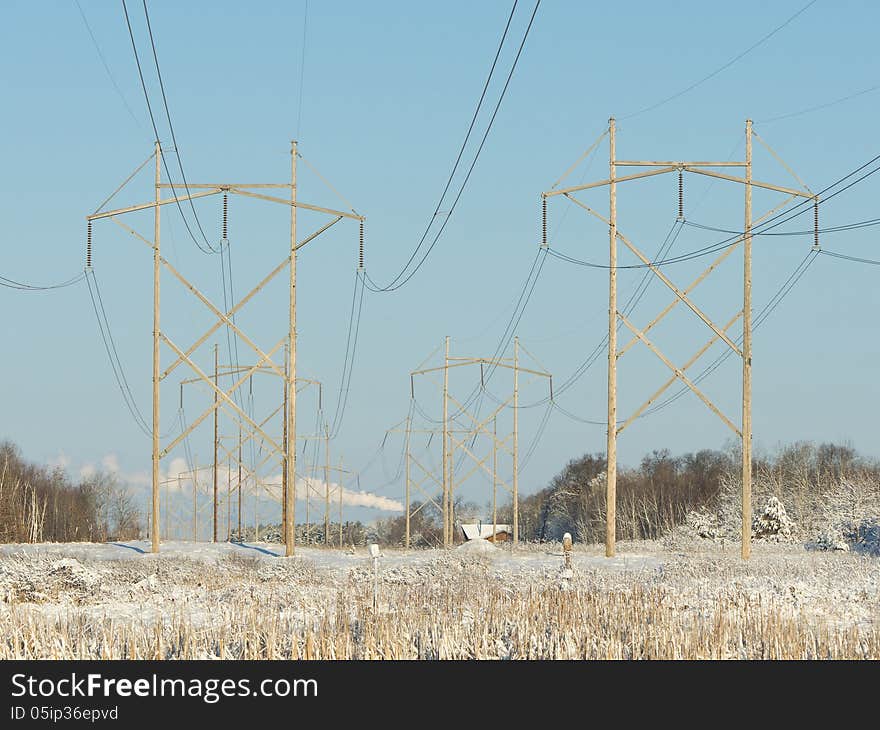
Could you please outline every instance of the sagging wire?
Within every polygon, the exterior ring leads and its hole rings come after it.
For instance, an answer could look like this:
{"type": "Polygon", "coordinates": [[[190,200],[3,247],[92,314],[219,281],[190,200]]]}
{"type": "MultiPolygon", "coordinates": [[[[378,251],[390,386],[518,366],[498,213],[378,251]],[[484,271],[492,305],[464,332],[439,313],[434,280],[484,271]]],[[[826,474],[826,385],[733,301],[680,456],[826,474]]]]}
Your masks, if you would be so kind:
{"type": "Polygon", "coordinates": [[[152,430],[137,405],[121,364],[109,324],[96,278],[93,269],[87,269],[86,279],[91,301],[103,343],[115,378],[124,402],[127,408],[139,429],[148,437],[152,437],[152,430]],[[94,288],[91,284],[94,280],[94,288]],[[91,274],[91,281],[88,275],[91,274]]]}
{"type": "Polygon", "coordinates": [[[364,296],[364,280],[362,270],[357,270],[356,275],[346,345],[346,350],[343,363],[343,370],[340,385],[340,390],[331,426],[331,438],[336,438],[341,428],[345,413],[352,382],[354,363],[359,335],[364,296]],[[357,311],[355,315],[355,303],[357,299],[357,311]]]}

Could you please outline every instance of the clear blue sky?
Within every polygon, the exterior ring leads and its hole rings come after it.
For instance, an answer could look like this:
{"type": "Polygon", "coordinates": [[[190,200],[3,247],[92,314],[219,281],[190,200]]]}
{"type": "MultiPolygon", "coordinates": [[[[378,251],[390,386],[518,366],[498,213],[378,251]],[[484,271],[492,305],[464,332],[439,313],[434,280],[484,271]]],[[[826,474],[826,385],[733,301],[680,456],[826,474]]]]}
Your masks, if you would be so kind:
{"type": "MultiPolygon", "coordinates": [[[[414,280],[393,295],[366,292],[350,401],[331,456],[358,470],[376,453],[385,429],[404,418],[409,406],[409,373],[450,334],[454,355],[492,355],[538,248],[540,196],[617,115],[619,157],[665,159],[741,159],[745,118],[814,191],[875,156],[879,89],[821,110],[769,121],[877,86],[876,36],[880,12],[875,3],[818,1],[772,38],[688,93],[630,120],[627,115],[667,98],[718,69],[793,15],[805,2],[603,4],[544,0],[482,156],[442,239],[414,280]]],[[[149,8],[177,139],[190,182],[287,182],[290,139],[299,138],[301,151],[367,219],[367,271],[380,284],[398,272],[432,213],[463,138],[510,8],[510,3],[310,2],[300,105],[304,3],[156,2],[149,8]]],[[[3,276],[40,284],[70,278],[84,267],[85,217],[150,153],[153,139],[120,2],[80,2],[125,103],[109,78],[74,1],[4,3],[1,28],[3,276]]],[[[848,441],[865,453],[880,457],[876,441],[878,268],[821,256],[754,337],[754,431],[757,450],[800,439],[848,441]]],[[[149,444],[124,407],[101,342],[85,283],[59,291],[33,294],[0,288],[3,345],[0,436],[18,442],[28,459],[65,464],[72,474],[103,461],[140,485],[149,467],[149,444]]],[[[357,227],[345,221],[303,251],[299,273],[299,373],[323,380],[328,407],[338,395],[356,263],[357,227]]],[[[563,383],[607,332],[607,272],[548,259],[517,331],[524,345],[563,383]]],[[[106,221],[95,225],[95,267],[122,362],[140,410],[150,414],[151,270],[148,248],[106,221]]],[[[692,395],[627,429],[620,441],[620,458],[631,465],[652,448],[680,452],[723,447],[731,432],[692,395]]],[[[236,297],[283,257],[288,234],[285,208],[231,198],[230,223],[236,297]]],[[[620,187],[619,228],[652,255],[676,218],[676,179],[669,176],[620,187]]],[[[541,487],[572,457],[605,450],[604,427],[579,423],[554,410],[520,483],[524,494],[541,487]]],[[[557,198],[550,205],[551,245],[577,258],[607,263],[607,229],[557,198]]],[[[690,221],[734,230],[742,226],[742,188],[687,175],[684,209],[690,221]]],[[[811,237],[767,237],[755,243],[754,302],[759,310],[810,249],[811,237]]],[[[164,209],[163,250],[210,296],[221,299],[219,262],[195,249],[175,209],[164,209]]],[[[628,414],[668,376],[663,364],[644,348],[635,348],[620,364],[620,414],[628,414]]],[[[741,256],[735,255],[693,295],[711,316],[725,322],[741,303],[741,256]]],[[[212,321],[166,274],[162,329],[186,345],[212,321]]],[[[653,338],[673,360],[682,362],[710,336],[697,318],[680,306],[653,338]]],[[[558,399],[564,409],[588,419],[604,419],[605,356],[558,399]]],[[[286,295],[280,281],[241,319],[267,348],[286,330],[286,295]]],[[[823,226],[876,217],[877,178],[872,178],[822,207],[823,226]]],[[[402,498],[402,479],[387,485],[401,458],[401,435],[391,434],[359,486],[394,499],[402,498]]],[[[477,131],[481,135],[534,5],[520,2],[477,131]]],[[[732,358],[702,385],[726,413],[739,422],[739,364],[732,358]]],[[[139,1],[128,2],[163,142],[169,141],[139,1]]],[[[874,228],[823,236],[823,247],[856,256],[880,258],[874,228]]],[[[303,166],[298,195],[306,202],[346,207],[303,166]]],[[[756,144],[754,178],[790,185],[789,174],[756,144]]],[[[655,280],[633,316],[643,326],[670,297],[655,280]]],[[[684,253],[725,236],[685,226],[670,254],[684,253]]],[[[212,243],[219,239],[220,200],[212,198],[196,207],[212,243]]],[[[608,173],[605,144],[570,179],[597,180],[608,173]]],[[[540,406],[522,411],[520,448],[525,452],[546,411],[540,406]]],[[[121,205],[150,200],[150,174],[138,176],[116,201],[121,205]]],[[[427,379],[416,386],[419,405],[439,419],[440,391],[427,379]]],[[[162,431],[176,425],[177,375],[163,392],[162,431]]],[[[666,268],[684,287],[708,258],[666,268]]],[[[303,395],[299,432],[312,431],[316,404],[303,395]]],[[[201,464],[209,461],[210,428],[191,439],[201,464]]],[[[641,270],[620,274],[622,299],[637,285],[641,270]]],[[[207,396],[193,388],[186,415],[193,419],[207,396]]],[[[476,480],[464,495],[482,504],[490,492],[476,480]]],[[[540,400],[544,386],[526,382],[522,402],[540,400]]],[[[606,213],[605,189],[581,198],[606,213]]],[[[150,213],[126,221],[150,237],[150,213]]],[[[462,374],[452,384],[461,397],[476,383],[462,374]]],[[[756,212],[773,206],[780,198],[756,193],[756,212]]],[[[319,216],[301,215],[302,232],[321,224],[319,216]]],[[[501,372],[490,381],[494,394],[506,396],[501,372]]],[[[259,386],[255,398],[267,407],[273,394],[259,386]]],[[[211,367],[210,349],[202,350],[200,364],[211,367]]],[[[788,228],[809,228],[805,215],[788,228]]],[[[439,438],[430,445],[438,464],[439,438]]]]}

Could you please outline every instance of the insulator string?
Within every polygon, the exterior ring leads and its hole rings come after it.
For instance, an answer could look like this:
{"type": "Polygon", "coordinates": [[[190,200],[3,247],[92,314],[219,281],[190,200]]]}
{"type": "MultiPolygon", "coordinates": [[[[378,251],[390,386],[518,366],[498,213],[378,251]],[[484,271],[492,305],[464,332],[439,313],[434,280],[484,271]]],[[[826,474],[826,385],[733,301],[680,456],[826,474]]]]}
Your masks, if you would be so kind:
{"type": "Polygon", "coordinates": [[[359,231],[359,270],[363,271],[364,267],[364,222],[360,220],[359,231]]]}
{"type": "Polygon", "coordinates": [[[87,268],[91,268],[92,264],[92,221],[88,221],[87,226],[87,241],[86,264],[87,268]]]}
{"type": "Polygon", "coordinates": [[[683,202],[683,170],[679,169],[678,174],[678,221],[684,221],[683,202]]]}
{"type": "Polygon", "coordinates": [[[223,197],[222,227],[222,239],[227,241],[228,237],[228,194],[224,192],[223,197]]]}
{"type": "Polygon", "coordinates": [[[546,197],[542,199],[542,247],[546,249],[548,244],[547,235],[547,201],[546,197]]]}

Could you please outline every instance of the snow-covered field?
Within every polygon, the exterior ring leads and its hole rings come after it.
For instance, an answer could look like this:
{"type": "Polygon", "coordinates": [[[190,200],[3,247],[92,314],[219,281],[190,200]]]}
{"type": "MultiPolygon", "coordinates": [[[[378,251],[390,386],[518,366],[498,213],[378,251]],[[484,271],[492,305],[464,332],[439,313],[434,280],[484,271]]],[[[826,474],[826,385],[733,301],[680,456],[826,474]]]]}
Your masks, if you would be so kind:
{"type": "Polygon", "coordinates": [[[738,545],[696,540],[620,544],[617,558],[605,559],[601,546],[575,546],[572,577],[563,574],[561,544],[525,545],[516,550],[475,542],[447,551],[385,550],[380,558],[376,606],[371,562],[365,547],[352,551],[298,547],[296,557],[284,559],[282,546],[266,543],[218,544],[170,542],[153,556],[147,543],[2,545],[0,553],[0,658],[28,657],[241,658],[370,658],[789,657],[880,658],[880,558],[850,553],[811,551],[801,545],[755,542],[751,561],[741,561],[738,545]]]}

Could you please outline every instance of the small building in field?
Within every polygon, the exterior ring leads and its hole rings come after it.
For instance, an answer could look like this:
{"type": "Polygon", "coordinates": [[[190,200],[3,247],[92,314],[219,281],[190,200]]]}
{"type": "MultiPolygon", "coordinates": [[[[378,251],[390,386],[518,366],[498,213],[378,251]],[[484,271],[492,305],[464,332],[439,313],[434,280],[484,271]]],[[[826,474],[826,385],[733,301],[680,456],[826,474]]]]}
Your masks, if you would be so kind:
{"type": "Polygon", "coordinates": [[[512,526],[508,524],[496,524],[494,532],[492,523],[484,523],[461,524],[462,533],[465,541],[482,539],[492,542],[503,542],[511,539],[512,533],[512,526]]]}

